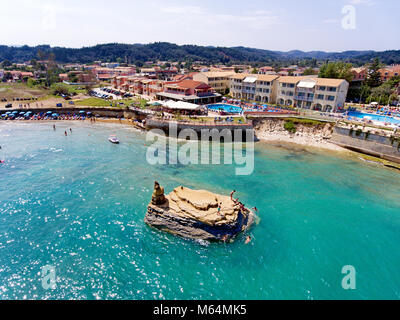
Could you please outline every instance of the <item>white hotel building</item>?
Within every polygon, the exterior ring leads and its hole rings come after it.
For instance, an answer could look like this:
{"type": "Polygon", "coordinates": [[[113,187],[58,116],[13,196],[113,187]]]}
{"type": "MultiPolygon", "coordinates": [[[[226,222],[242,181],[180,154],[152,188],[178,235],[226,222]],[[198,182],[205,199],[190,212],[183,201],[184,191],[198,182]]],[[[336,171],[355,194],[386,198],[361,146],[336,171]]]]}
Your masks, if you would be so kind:
{"type": "Polygon", "coordinates": [[[349,86],[349,84],[346,80],[338,79],[330,79],[310,77],[298,77],[288,76],[280,77],[272,75],[259,75],[237,74],[231,77],[231,96],[238,99],[250,100],[267,103],[275,103],[279,105],[292,106],[304,109],[309,109],[327,112],[332,112],[344,107],[345,102],[349,86]]]}
{"type": "Polygon", "coordinates": [[[237,99],[252,100],[259,102],[270,103],[274,103],[276,96],[275,88],[277,83],[278,76],[274,75],[236,74],[231,77],[231,84],[230,91],[232,96],[237,99]]]}

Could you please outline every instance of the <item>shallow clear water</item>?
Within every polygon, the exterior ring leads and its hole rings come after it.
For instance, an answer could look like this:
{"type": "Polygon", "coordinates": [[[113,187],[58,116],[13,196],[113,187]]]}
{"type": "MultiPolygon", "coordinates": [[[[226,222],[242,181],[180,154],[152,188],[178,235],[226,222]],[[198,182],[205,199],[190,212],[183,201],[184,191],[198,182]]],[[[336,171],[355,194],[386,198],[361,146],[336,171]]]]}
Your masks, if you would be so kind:
{"type": "Polygon", "coordinates": [[[297,149],[281,148],[258,144],[256,148],[255,171],[251,176],[234,176],[234,166],[186,166],[179,165],[149,166],[146,161],[145,136],[126,127],[100,124],[57,123],[57,132],[52,131],[52,124],[4,123],[0,124],[0,158],[7,160],[0,168],[0,299],[312,299],[400,299],[400,173],[356,160],[297,149]],[[260,211],[261,222],[251,230],[254,241],[245,246],[243,234],[234,244],[202,244],[178,238],[152,230],[142,222],[151,196],[153,183],[156,178],[168,191],[180,184],[226,194],[235,188],[241,200],[249,206],[257,206],[260,211]],[[343,291],[341,268],[351,264],[357,269],[357,290],[343,291]],[[56,267],[57,286],[55,290],[43,290],[40,271],[45,264],[56,267]],[[121,145],[113,145],[106,140],[110,134],[115,134],[121,139],[121,145]],[[64,129],[73,128],[73,134],[65,138],[64,129]]]}

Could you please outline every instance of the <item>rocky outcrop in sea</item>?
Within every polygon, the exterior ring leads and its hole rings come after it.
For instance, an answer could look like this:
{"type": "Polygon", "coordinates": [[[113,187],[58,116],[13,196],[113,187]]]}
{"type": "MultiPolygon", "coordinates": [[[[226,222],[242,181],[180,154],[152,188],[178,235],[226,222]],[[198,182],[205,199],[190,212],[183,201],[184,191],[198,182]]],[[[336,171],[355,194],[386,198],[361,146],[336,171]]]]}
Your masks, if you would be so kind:
{"type": "Polygon", "coordinates": [[[230,197],[216,194],[203,190],[193,190],[182,187],[178,187],[165,197],[164,201],[158,201],[157,194],[162,198],[160,190],[154,192],[152,202],[149,204],[146,216],[144,221],[150,226],[169,233],[186,238],[213,241],[228,241],[233,239],[240,233],[249,229],[254,221],[254,213],[239,203],[232,200],[230,197]]]}

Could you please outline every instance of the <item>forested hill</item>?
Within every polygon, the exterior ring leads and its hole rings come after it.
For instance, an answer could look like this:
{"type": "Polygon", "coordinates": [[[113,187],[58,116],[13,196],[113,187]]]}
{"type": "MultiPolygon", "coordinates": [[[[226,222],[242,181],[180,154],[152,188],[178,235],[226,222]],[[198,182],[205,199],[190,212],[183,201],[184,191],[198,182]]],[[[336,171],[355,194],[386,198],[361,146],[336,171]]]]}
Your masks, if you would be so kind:
{"type": "Polygon", "coordinates": [[[334,60],[340,60],[350,62],[356,65],[361,65],[376,57],[386,64],[391,64],[400,63],[400,50],[384,51],[385,52],[366,51],[326,52],[319,51],[309,52],[297,51],[282,52],[240,47],[209,47],[190,45],[184,45],[180,46],[175,44],[158,42],[150,44],[105,44],[75,49],[71,48],[51,47],[46,45],[33,47],[25,46],[16,47],[0,46],[0,61],[7,60],[14,62],[23,62],[48,56],[52,52],[56,60],[63,63],[90,63],[97,60],[106,61],[117,61],[133,63],[158,60],[167,61],[201,61],[215,63],[269,63],[280,62],[295,63],[300,60],[315,59],[319,61],[334,60]]]}

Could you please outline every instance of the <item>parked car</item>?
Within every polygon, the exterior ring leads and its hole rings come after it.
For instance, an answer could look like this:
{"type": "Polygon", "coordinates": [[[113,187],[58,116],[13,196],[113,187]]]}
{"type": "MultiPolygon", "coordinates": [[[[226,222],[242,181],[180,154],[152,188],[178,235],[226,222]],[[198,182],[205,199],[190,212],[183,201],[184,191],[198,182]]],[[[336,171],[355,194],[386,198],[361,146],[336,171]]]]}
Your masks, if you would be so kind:
{"type": "Polygon", "coordinates": [[[12,108],[13,107],[11,103],[10,103],[6,105],[5,108],[12,108]]]}

